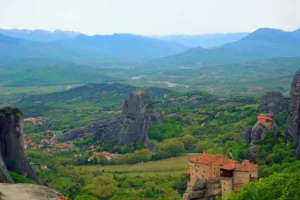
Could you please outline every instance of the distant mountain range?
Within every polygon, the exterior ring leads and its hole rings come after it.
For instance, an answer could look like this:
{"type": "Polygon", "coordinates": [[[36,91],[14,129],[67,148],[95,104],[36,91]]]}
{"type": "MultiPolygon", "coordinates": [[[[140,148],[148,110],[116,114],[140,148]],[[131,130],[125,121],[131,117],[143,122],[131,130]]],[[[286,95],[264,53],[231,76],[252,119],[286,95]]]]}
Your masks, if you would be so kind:
{"type": "Polygon", "coordinates": [[[231,43],[226,44],[218,47],[206,49],[198,47],[199,48],[192,48],[185,52],[175,55],[163,58],[150,61],[146,64],[149,66],[153,65],[160,66],[200,66],[205,65],[226,64],[242,62],[259,59],[266,58],[287,57],[300,56],[300,29],[292,32],[287,32],[277,29],[261,28],[246,36],[238,41],[231,43]]]}
{"type": "Polygon", "coordinates": [[[188,47],[184,45],[177,43],[169,41],[164,41],[157,39],[149,38],[131,34],[123,34],[103,35],[89,36],[81,34],[75,38],[67,40],[54,41],[52,44],[80,53],[90,53],[91,55],[100,54],[114,57],[115,60],[120,61],[138,61],[145,60],[153,58],[163,57],[167,55],[173,55],[179,52],[182,52],[188,49],[188,47]]]}
{"type": "Polygon", "coordinates": [[[62,40],[58,40],[50,42],[39,42],[14,38],[0,34],[0,64],[4,64],[32,60],[38,60],[41,64],[46,63],[50,60],[55,61],[68,62],[80,64],[94,64],[103,63],[126,62],[140,62],[145,60],[167,56],[186,51],[188,47],[177,43],[128,34],[116,34],[108,36],[88,36],[82,34],[71,39],[62,40]]]}
{"type": "Polygon", "coordinates": [[[89,36],[75,32],[63,31],[56,31],[52,32],[40,30],[31,31],[25,30],[0,30],[0,64],[17,63],[34,63],[37,65],[41,65],[50,63],[55,64],[64,64],[68,63],[92,65],[96,66],[101,65],[137,64],[147,66],[159,66],[163,67],[184,66],[197,66],[234,63],[243,62],[264,58],[287,57],[300,56],[300,29],[291,32],[287,32],[277,29],[264,28],[256,30],[252,33],[215,34],[203,36],[168,36],[157,38],[128,34],[121,34],[89,36]],[[227,41],[234,41],[233,42],[210,48],[201,48],[203,47],[190,48],[187,46],[197,45],[201,43],[205,46],[216,45],[222,44],[227,41]]]}
{"type": "Polygon", "coordinates": [[[56,40],[69,39],[73,38],[81,34],[82,33],[77,32],[69,31],[56,30],[52,32],[51,31],[41,30],[37,30],[17,29],[0,29],[0,34],[6,35],[7,36],[16,38],[21,39],[34,41],[39,42],[48,42],[56,40]]]}
{"type": "Polygon", "coordinates": [[[161,39],[163,40],[176,42],[191,47],[197,47],[210,48],[223,45],[224,44],[237,41],[249,34],[250,33],[244,32],[240,32],[242,33],[221,33],[211,34],[191,35],[175,35],[155,36],[151,36],[154,38],[161,39]]]}

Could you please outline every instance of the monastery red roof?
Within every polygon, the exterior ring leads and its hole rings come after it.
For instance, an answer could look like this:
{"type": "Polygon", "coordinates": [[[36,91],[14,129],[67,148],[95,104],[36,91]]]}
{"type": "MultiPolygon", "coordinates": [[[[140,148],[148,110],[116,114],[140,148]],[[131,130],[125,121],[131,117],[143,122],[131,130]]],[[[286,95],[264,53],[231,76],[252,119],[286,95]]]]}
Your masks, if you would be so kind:
{"type": "Polygon", "coordinates": [[[217,165],[221,166],[221,169],[230,170],[248,171],[252,171],[253,169],[257,168],[257,165],[254,164],[249,162],[248,160],[244,160],[243,163],[244,164],[238,164],[238,161],[224,157],[224,155],[220,154],[215,154],[217,155],[203,153],[202,155],[195,157],[189,159],[190,162],[207,165],[217,165]]]}
{"type": "Polygon", "coordinates": [[[258,115],[258,119],[261,119],[273,121],[271,120],[273,119],[269,117],[264,115],[260,115],[259,117],[258,115]]]}

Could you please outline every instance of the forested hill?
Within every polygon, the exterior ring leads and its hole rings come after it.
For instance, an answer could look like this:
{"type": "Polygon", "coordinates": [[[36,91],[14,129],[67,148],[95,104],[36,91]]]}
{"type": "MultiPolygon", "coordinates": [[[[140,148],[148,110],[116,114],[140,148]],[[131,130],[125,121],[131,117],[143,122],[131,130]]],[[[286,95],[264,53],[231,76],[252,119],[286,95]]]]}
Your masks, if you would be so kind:
{"type": "Polygon", "coordinates": [[[83,106],[90,107],[96,106],[93,108],[101,108],[105,110],[110,110],[121,106],[123,103],[133,91],[140,90],[144,90],[151,96],[151,100],[154,101],[164,99],[165,95],[175,94],[176,92],[167,89],[159,88],[141,88],[124,84],[112,83],[104,83],[102,84],[89,84],[67,90],[65,91],[46,94],[30,96],[24,98],[19,102],[15,105],[23,109],[24,115],[36,115],[38,116],[42,114],[41,111],[47,108],[50,109],[50,108],[55,109],[54,108],[67,106],[70,107],[79,107],[83,106]],[[29,112],[26,111],[32,107],[36,112],[32,110],[29,112]]]}
{"type": "Polygon", "coordinates": [[[149,62],[148,65],[182,66],[180,65],[189,66],[213,65],[215,64],[225,64],[243,62],[258,59],[266,58],[285,57],[300,56],[300,42],[299,31],[297,30],[293,32],[287,32],[277,29],[263,28],[257,30],[241,39],[239,41],[223,45],[219,47],[207,49],[199,48],[194,48],[182,53],[176,55],[155,60],[149,62]]]}

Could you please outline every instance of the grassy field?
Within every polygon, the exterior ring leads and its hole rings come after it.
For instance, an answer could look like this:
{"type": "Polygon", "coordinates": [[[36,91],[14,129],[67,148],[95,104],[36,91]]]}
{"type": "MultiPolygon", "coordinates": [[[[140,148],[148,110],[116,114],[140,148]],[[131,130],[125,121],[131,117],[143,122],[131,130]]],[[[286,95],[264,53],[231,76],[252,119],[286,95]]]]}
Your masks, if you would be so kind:
{"type": "Polygon", "coordinates": [[[184,155],[178,157],[172,158],[156,161],[147,162],[142,164],[120,165],[109,165],[101,167],[99,166],[80,166],[81,169],[87,170],[87,169],[91,171],[91,172],[100,170],[104,170],[105,172],[110,173],[122,172],[126,173],[126,172],[131,175],[157,175],[178,174],[183,173],[188,169],[189,165],[188,159],[196,155],[184,155]]]}

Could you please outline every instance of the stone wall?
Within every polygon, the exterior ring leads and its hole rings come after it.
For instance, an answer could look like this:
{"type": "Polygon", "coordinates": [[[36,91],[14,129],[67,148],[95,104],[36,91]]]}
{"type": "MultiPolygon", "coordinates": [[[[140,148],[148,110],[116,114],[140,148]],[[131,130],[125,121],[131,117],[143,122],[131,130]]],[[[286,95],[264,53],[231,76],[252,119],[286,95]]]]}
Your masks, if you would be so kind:
{"type": "Polygon", "coordinates": [[[249,182],[249,172],[245,171],[234,171],[233,182],[233,191],[236,192],[240,191],[240,190],[243,186],[245,184],[249,182]]]}
{"type": "Polygon", "coordinates": [[[233,179],[231,178],[222,178],[220,184],[221,182],[222,195],[225,195],[223,194],[229,191],[232,191],[233,185],[233,179]]]}
{"type": "Polygon", "coordinates": [[[199,179],[207,179],[220,177],[220,169],[218,167],[214,166],[211,167],[209,166],[196,163],[190,163],[190,164],[191,182],[194,183],[199,179]]]}

